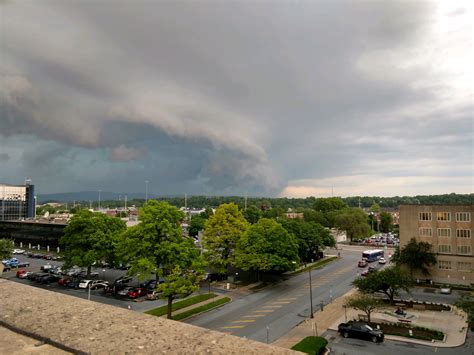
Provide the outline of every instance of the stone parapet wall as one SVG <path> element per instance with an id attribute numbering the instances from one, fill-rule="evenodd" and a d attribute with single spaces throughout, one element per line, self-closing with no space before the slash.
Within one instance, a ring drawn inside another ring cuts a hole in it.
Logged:
<path id="1" fill-rule="evenodd" d="M 91 353 L 138 353 L 199 354 L 203 353 L 222 354 L 289 354 L 293 351 L 201 328 L 183 323 L 165 319 L 57 293 L 5 280 L 0 278 L 0 316 L 1 321 L 30 334 L 34 334 L 42 338 L 50 339 L 55 343 L 78 352 Z M 2 353 L 2 344 L 5 340 L 0 341 L 0 353 Z"/>

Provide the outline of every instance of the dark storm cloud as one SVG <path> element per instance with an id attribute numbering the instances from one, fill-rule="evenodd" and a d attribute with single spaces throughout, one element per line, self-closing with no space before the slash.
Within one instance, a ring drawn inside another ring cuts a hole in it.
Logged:
<path id="1" fill-rule="evenodd" d="M 472 117 L 472 103 L 463 94 L 462 73 L 453 72 L 452 68 L 462 68 L 459 52 L 466 44 L 466 25 L 457 31 L 439 32 L 448 17 L 463 22 L 469 11 L 457 6 L 443 10 L 441 6 L 430 2 L 361 2 L 273 3 L 195 3 L 123 1 L 68 2 L 52 1 L 39 7 L 35 2 L 9 2 L 2 5 L 2 50 L 0 98 L 0 134 L 11 139 L 21 135 L 58 144 L 58 152 L 48 145 L 36 144 L 31 158 L 24 155 L 24 161 L 34 165 L 46 156 L 64 177 L 75 176 L 74 187 L 86 189 L 105 180 L 113 182 L 112 189 L 123 190 L 132 183 L 142 185 L 144 180 L 153 180 L 158 193 L 279 193 L 283 188 L 283 194 L 327 193 L 316 186 L 345 182 L 352 175 L 362 175 L 368 172 L 380 176 L 420 176 L 419 166 L 430 167 L 430 177 L 446 176 L 442 167 L 453 166 L 453 175 L 463 176 L 469 161 L 469 121 Z M 438 54 L 437 49 L 450 46 L 451 50 Z M 453 180 L 461 191 L 466 186 Z M 443 152 L 438 152 L 439 142 L 443 142 Z M 451 158 L 454 154 L 459 160 L 455 165 Z M 404 187 L 401 181 L 398 186 L 402 195 Z M 48 189 L 58 188 L 51 182 Z"/>

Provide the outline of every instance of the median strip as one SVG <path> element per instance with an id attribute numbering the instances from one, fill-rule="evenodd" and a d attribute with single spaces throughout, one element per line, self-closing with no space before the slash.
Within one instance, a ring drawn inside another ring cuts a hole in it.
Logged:
<path id="1" fill-rule="evenodd" d="M 179 310 L 204 301 L 205 301 L 218 296 L 215 294 L 211 293 L 209 294 L 204 294 L 195 296 L 176 302 L 172 304 L 172 312 Z M 144 312 L 147 314 L 158 316 L 162 316 L 167 314 L 167 305 Z"/>

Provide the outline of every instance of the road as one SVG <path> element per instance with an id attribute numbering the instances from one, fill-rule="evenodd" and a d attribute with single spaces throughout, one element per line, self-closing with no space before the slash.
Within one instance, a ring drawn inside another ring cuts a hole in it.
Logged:
<path id="1" fill-rule="evenodd" d="M 474 336 L 473 332 L 468 332 L 466 342 L 463 346 L 454 348 L 448 348 L 434 347 L 402 342 L 398 341 L 387 340 L 382 343 L 375 344 L 368 341 L 350 338 L 346 339 L 342 337 L 335 331 L 326 331 L 323 335 L 329 342 L 328 346 L 331 350 L 331 354 L 341 355 L 345 354 L 356 355 L 378 355 L 382 354 L 387 355 L 398 355 L 401 353 L 408 355 L 412 354 L 416 355 L 420 354 L 433 353 L 449 355 L 470 355 L 474 354 Z"/>
<path id="2" fill-rule="evenodd" d="M 231 304 L 189 320 L 188 323 L 207 328 L 263 342 L 273 342 L 309 316 L 310 312 L 309 272 L 304 272 L 274 286 L 256 293 L 234 300 Z M 357 261 L 361 258 L 361 251 L 345 250 L 341 252 L 341 258 L 327 265 L 321 269 L 312 271 L 313 311 L 319 309 L 321 303 L 326 304 L 349 291 L 352 287 L 351 283 L 357 277 L 359 270 L 356 265 Z"/>

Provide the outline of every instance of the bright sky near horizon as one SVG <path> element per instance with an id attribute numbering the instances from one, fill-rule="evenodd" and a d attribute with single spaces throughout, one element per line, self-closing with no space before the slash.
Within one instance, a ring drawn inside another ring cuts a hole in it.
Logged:
<path id="1" fill-rule="evenodd" d="M 144 192 L 146 180 L 152 194 L 258 195 L 287 197 L 373 195 L 384 196 L 473 192 L 474 57 L 474 8 L 471 1 L 252 1 L 134 1 L 130 0 L 60 1 L 0 1 L 0 182 L 22 183 L 26 176 L 32 178 L 38 193 L 96 190 L 123 192 Z"/>

